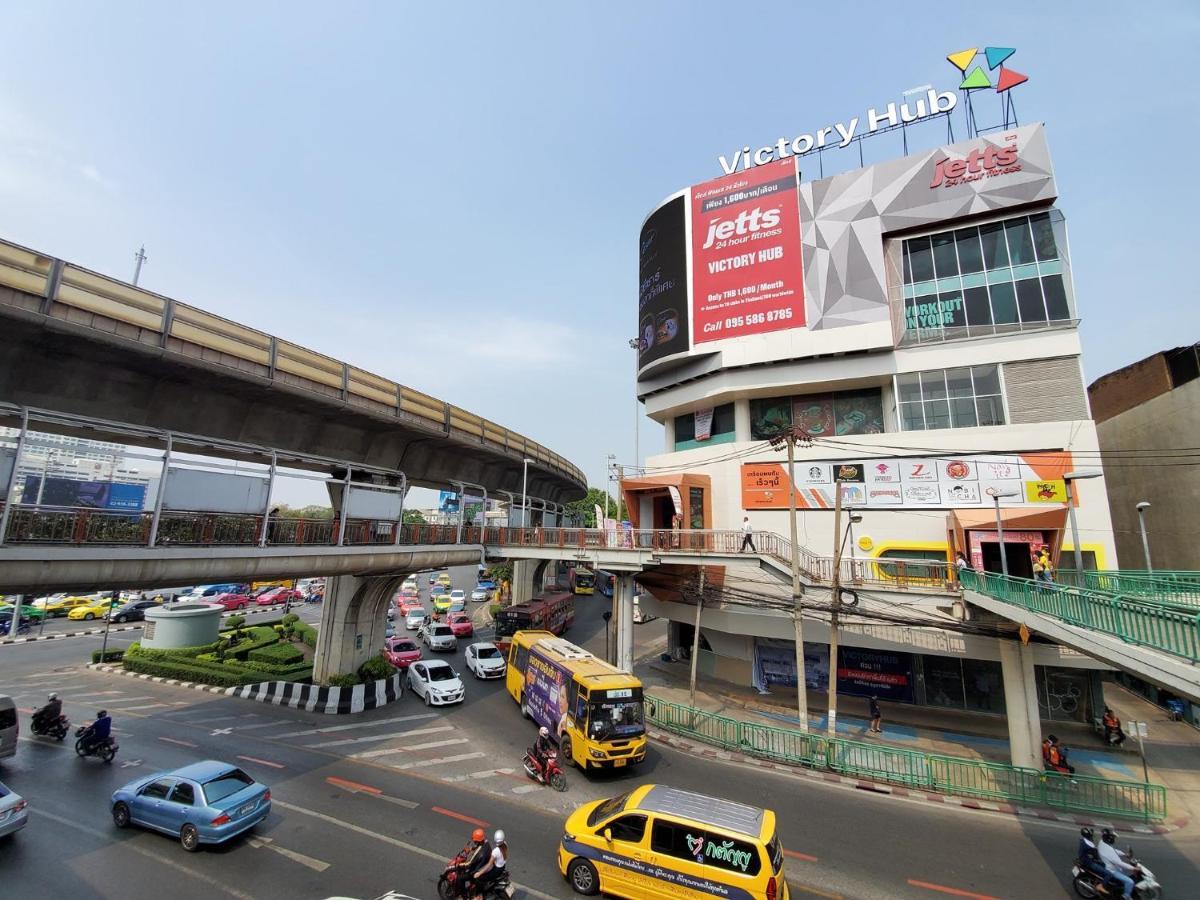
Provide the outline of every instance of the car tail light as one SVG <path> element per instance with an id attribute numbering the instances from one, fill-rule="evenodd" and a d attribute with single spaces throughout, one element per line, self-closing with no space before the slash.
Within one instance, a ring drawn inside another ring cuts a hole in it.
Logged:
<path id="1" fill-rule="evenodd" d="M 213 826 L 218 826 L 226 824 L 231 821 L 230 817 L 226 814 L 223 814 L 212 820 L 210 824 Z"/>
<path id="2" fill-rule="evenodd" d="M 262 802 L 269 802 L 271 799 L 271 793 L 269 789 L 264 793 L 262 798 Z"/>
<path id="3" fill-rule="evenodd" d="M 769 878 L 765 893 L 767 900 L 776 900 L 777 896 L 777 887 L 776 878 L 773 876 Z"/>
<path id="4" fill-rule="evenodd" d="M 12 812 L 19 812 L 23 810 L 28 806 L 28 802 L 26 800 L 22 799 L 13 807 Z"/>

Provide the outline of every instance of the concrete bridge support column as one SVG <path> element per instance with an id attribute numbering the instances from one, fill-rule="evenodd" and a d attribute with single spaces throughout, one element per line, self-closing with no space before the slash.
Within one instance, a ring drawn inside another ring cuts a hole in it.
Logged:
<path id="1" fill-rule="evenodd" d="M 527 602 L 537 595 L 541 595 L 543 588 L 543 580 L 549 560 L 526 559 L 528 560 L 513 560 L 512 604 Z"/>
<path id="2" fill-rule="evenodd" d="M 407 572 L 383 576 L 363 577 L 347 575 L 328 578 L 315 652 L 313 676 L 315 682 L 326 685 L 331 675 L 355 672 L 366 660 L 382 651 L 384 644 L 388 604 L 402 583 Z"/>
<path id="3" fill-rule="evenodd" d="M 625 672 L 632 673 L 633 667 L 634 646 L 633 629 L 633 600 L 635 588 L 633 576 L 626 574 L 616 574 L 614 581 L 614 617 L 616 621 L 616 667 Z"/>
<path id="4" fill-rule="evenodd" d="M 1011 640 L 999 640 L 999 647 L 1009 732 L 1011 763 L 1015 766 L 1042 769 L 1041 743 L 1042 739 L 1036 689 L 1036 681 L 1032 647 L 1019 641 Z"/>

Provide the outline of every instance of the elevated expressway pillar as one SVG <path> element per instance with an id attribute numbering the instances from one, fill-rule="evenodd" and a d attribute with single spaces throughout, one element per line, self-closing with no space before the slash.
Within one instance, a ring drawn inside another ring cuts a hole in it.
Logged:
<path id="1" fill-rule="evenodd" d="M 1003 682 L 1012 766 L 1042 769 L 1040 716 L 1038 707 L 1033 649 L 1029 644 L 1013 640 L 999 640 L 998 644 Z"/>

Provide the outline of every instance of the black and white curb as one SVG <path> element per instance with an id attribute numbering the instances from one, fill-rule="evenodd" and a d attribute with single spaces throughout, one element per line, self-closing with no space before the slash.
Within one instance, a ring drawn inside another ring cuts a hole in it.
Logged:
<path id="1" fill-rule="evenodd" d="M 265 703 L 332 715 L 357 713 L 387 705 L 400 699 L 404 693 L 403 674 L 399 673 L 388 678 L 346 688 L 273 681 L 233 687 L 221 687 L 132 672 L 106 664 L 92 663 L 87 668 L 107 673 Z"/>
<path id="2" fill-rule="evenodd" d="M 4 639 L 0 644 L 1 645 L 30 642 L 45 641 L 63 638 L 69 638 L 93 635 L 103 635 L 107 629 L 101 628 L 96 628 L 82 631 Z M 110 634 L 133 630 L 139 630 L 144 627 L 142 623 L 108 628 Z"/>

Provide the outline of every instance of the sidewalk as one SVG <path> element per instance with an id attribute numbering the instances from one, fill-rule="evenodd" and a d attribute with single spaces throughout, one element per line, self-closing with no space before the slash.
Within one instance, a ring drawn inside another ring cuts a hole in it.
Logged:
<path id="1" fill-rule="evenodd" d="M 883 735 L 868 734 L 867 700 L 838 695 L 838 737 L 898 748 L 979 760 L 1010 763 L 1006 718 L 963 711 L 882 702 Z M 1150 781 L 1165 785 L 1169 792 L 1168 822 L 1177 822 L 1185 818 L 1200 822 L 1200 732 L 1185 723 L 1168 721 L 1166 712 L 1112 683 L 1106 686 L 1106 698 L 1123 723 L 1136 719 L 1151 723 L 1146 750 Z M 697 684 L 696 707 L 742 721 L 786 727 L 798 725 L 795 691 L 779 687 L 763 696 L 753 689 L 701 676 Z M 1120 780 L 1143 781 L 1143 770 L 1135 739 L 1129 738 L 1122 749 L 1106 747 L 1090 726 L 1073 723 L 1043 723 L 1043 733 L 1054 733 L 1070 750 L 1070 760 L 1079 773 Z M 647 656 L 634 667 L 646 690 L 670 702 L 689 705 L 689 668 L 685 662 L 665 663 Z M 827 694 L 808 692 L 810 730 L 825 732 Z"/>

